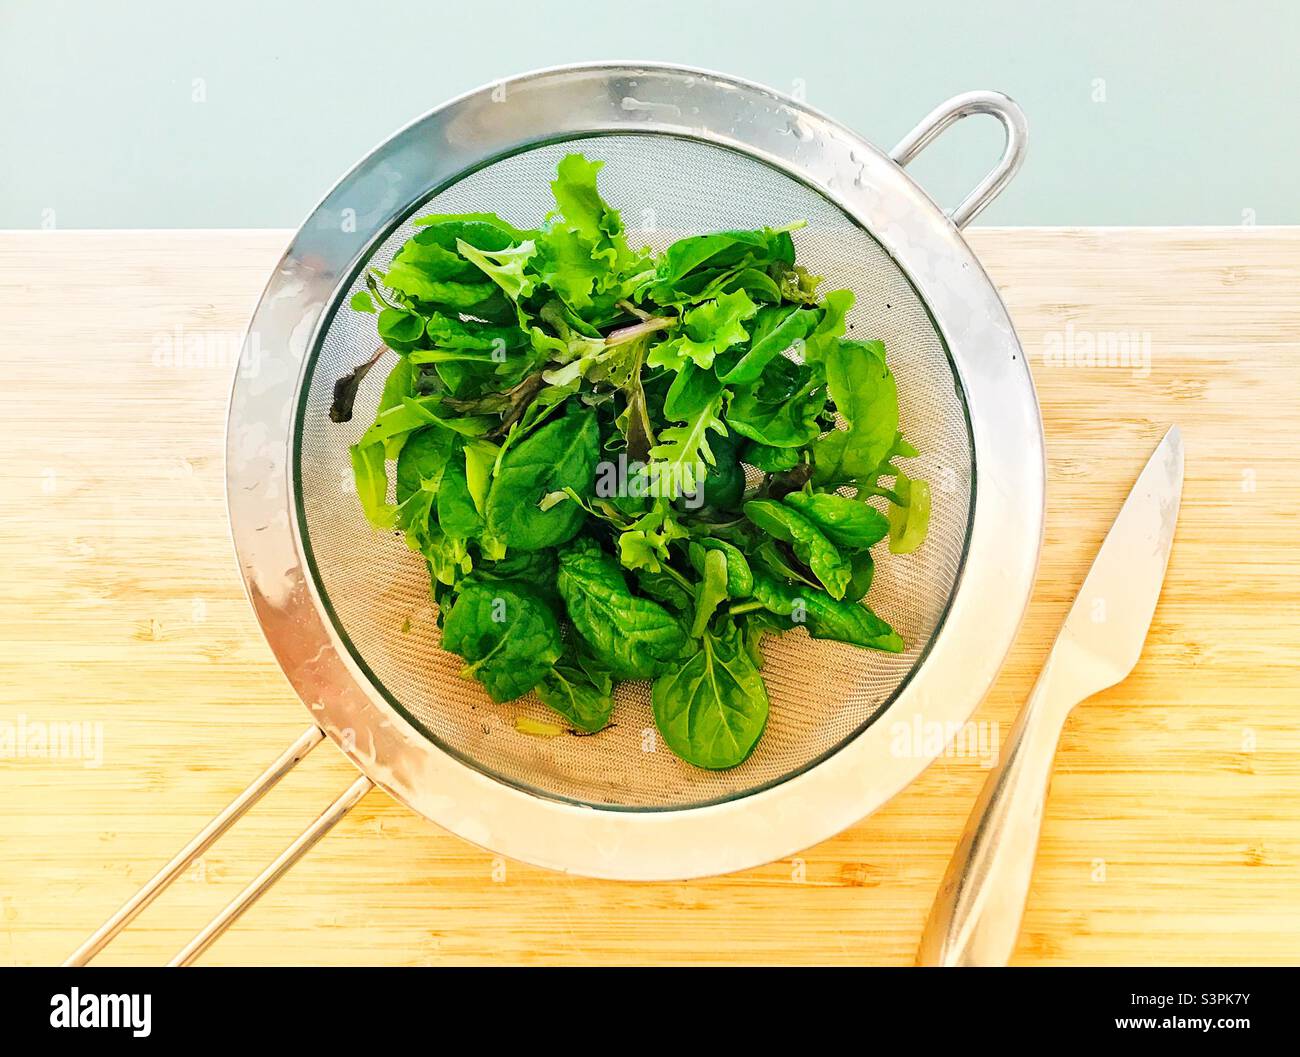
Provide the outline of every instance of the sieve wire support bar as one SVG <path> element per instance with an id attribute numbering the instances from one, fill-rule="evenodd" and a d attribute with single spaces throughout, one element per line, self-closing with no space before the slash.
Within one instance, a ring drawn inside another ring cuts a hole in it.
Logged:
<path id="1" fill-rule="evenodd" d="M 269 766 L 197 834 L 73 953 L 62 963 L 66 968 L 86 965 L 169 886 L 183 871 L 206 851 L 314 748 L 324 739 L 324 733 L 314 724 L 306 730 Z"/>
<path id="2" fill-rule="evenodd" d="M 1019 105 L 1002 93 L 991 91 L 972 91 L 955 96 L 941 104 L 923 118 L 890 152 L 890 158 L 901 167 L 905 167 L 926 147 L 948 128 L 963 118 L 977 114 L 991 114 L 1002 124 L 1005 134 L 1005 146 L 999 161 L 949 215 L 951 222 L 959 229 L 964 228 L 997 197 L 1015 175 L 1022 164 L 1027 144 L 1027 121 Z"/>
<path id="3" fill-rule="evenodd" d="M 190 966 L 218 938 L 263 894 L 331 829 L 374 787 L 374 783 L 364 775 L 356 780 L 256 878 L 217 915 L 167 964 L 171 967 Z"/>

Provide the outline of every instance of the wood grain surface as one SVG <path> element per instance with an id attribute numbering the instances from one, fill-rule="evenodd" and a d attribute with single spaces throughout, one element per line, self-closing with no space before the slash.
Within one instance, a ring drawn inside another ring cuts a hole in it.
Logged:
<path id="1" fill-rule="evenodd" d="M 975 718 L 1006 731 L 1113 515 L 1160 434 L 1174 421 L 1185 433 L 1188 473 L 1172 564 L 1143 658 L 1129 680 L 1079 707 L 1063 739 L 1017 959 L 1019 963 L 1294 963 L 1300 961 L 1300 673 L 1297 662 L 1300 549 L 1300 229 L 975 230 L 970 239 L 1010 307 L 1035 375 L 1045 421 L 1050 480 L 1042 570 L 1028 617 L 1002 678 Z M 5 435 L 0 473 L 0 964 L 58 962 L 309 722 L 273 661 L 243 596 L 227 535 L 221 445 L 235 345 L 286 232 L 11 233 L 0 235 L 0 347 Z M 949 756 L 875 815 L 801 856 L 738 875 L 674 885 L 585 881 L 493 859 L 374 792 L 205 956 L 204 963 L 910 963 L 936 886 L 985 773 L 979 757 Z M 319 749 L 105 953 L 107 963 L 164 962 L 356 774 L 328 744 Z M 38 732 L 71 722 L 92 724 L 81 754 L 40 755 Z M 1118 335 L 1135 335 L 1138 363 L 1090 366 L 1088 345 L 1119 349 Z M 176 341 L 198 343 L 177 365 Z"/>

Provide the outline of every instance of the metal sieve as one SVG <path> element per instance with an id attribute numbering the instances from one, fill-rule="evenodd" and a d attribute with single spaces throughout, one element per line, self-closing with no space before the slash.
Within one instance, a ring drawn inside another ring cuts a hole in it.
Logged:
<path id="1" fill-rule="evenodd" d="M 889 156 L 807 106 L 756 85 L 701 71 L 643 63 L 549 69 L 490 85 L 446 104 L 395 134 L 348 174 L 312 213 L 276 269 L 250 326 L 250 339 L 233 394 L 228 431 L 228 493 L 234 541 L 251 600 L 278 660 L 313 715 L 313 727 L 72 958 L 85 961 L 326 734 L 361 768 L 364 775 L 179 955 L 190 962 L 375 783 L 444 828 L 498 853 L 564 871 L 618 879 L 675 879 L 747 868 L 813 845 L 878 807 L 922 771 L 979 703 L 1010 644 L 1032 585 L 1042 524 L 1044 483 L 1041 424 L 1028 371 L 1004 305 L 957 231 L 1000 191 L 1020 164 L 1026 131 L 1019 107 L 997 93 L 969 93 L 936 108 Z M 595 736 L 536 737 L 516 730 L 517 717 L 554 718 L 535 698 L 494 705 L 478 684 L 458 677 L 461 660 L 441 650 L 424 562 L 397 537 L 372 531 L 353 492 L 349 450 L 373 416 L 391 352 L 363 382 L 351 423 L 329 421 L 334 382 L 375 350 L 373 320 L 346 307 L 368 267 L 385 268 L 423 213 L 491 211 L 527 228 L 553 208 L 548 189 L 559 158 L 574 150 L 603 161 L 601 192 L 623 215 L 630 243 L 660 249 L 686 234 L 808 221 L 794 236 L 799 261 L 831 288 L 856 292 L 847 336 L 883 339 L 898 385 L 902 431 L 921 453 L 904 468 L 933 485 L 930 536 L 917 552 L 880 561 L 869 599 L 908 644 L 895 656 L 811 639 L 801 629 L 766 641 L 764 676 L 772 703 L 767 729 L 750 759 L 728 771 L 704 771 L 679 760 L 656 738 L 647 684 L 622 685 L 611 727 Z M 1000 163 L 949 217 L 902 170 L 947 125 L 974 112 L 996 115 L 1008 137 Z"/>

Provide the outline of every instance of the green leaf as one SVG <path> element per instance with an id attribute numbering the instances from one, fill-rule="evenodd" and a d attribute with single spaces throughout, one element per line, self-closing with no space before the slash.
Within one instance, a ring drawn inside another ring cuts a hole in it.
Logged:
<path id="1" fill-rule="evenodd" d="M 891 505 L 889 513 L 889 551 L 896 554 L 911 553 L 919 547 L 928 532 L 931 504 L 930 488 L 927 482 L 908 479 L 902 471 L 898 471 L 894 491 L 906 502 L 904 506 Z"/>
<path id="2" fill-rule="evenodd" d="M 466 540 L 477 539 L 483 529 L 483 519 L 472 499 L 467 482 L 465 454 L 459 449 L 451 455 L 446 464 L 437 493 L 436 507 L 438 523 L 443 532 L 449 536 Z"/>
<path id="3" fill-rule="evenodd" d="M 753 500 L 745 504 L 743 509 L 747 518 L 775 538 L 791 545 L 796 555 L 813 573 L 832 597 L 838 599 L 843 597 L 852 575 L 851 564 L 813 523 L 783 503 L 772 500 Z"/>
<path id="4" fill-rule="evenodd" d="M 677 665 L 688 641 L 681 623 L 656 602 L 632 594 L 616 561 L 589 538 L 578 539 L 559 553 L 558 588 L 573 626 L 599 661 L 619 679 L 650 679 Z"/>
<path id="5" fill-rule="evenodd" d="M 657 728 L 670 750 L 689 763 L 708 769 L 723 769 L 736 766 L 750 755 L 764 729 L 770 707 L 766 689 L 735 628 L 718 637 L 704 633 L 701 649 L 674 671 L 656 680 L 652 692 L 652 706 Z"/>
<path id="6" fill-rule="evenodd" d="M 367 519 L 374 528 L 384 530 L 393 528 L 396 520 L 396 508 L 387 502 L 388 482 L 384 449 L 380 444 L 356 444 L 349 448 L 357 494 Z"/>
<path id="7" fill-rule="evenodd" d="M 536 550 L 566 542 L 577 533 L 585 516 L 581 505 L 566 502 L 544 511 L 538 507 L 544 495 L 570 487 L 583 496 L 590 492 L 599 455 L 599 430 L 595 413 L 588 411 L 568 415 L 545 424 L 519 443 L 503 451 L 486 503 L 486 524 L 490 533 L 513 549 Z"/>
<path id="8" fill-rule="evenodd" d="M 814 525 L 836 546 L 848 550 L 866 549 L 890 533 L 890 520 L 881 512 L 859 500 L 832 494 L 814 494 L 795 492 L 785 496 L 782 501 L 793 508 Z"/>
<path id="9" fill-rule="evenodd" d="M 702 579 L 697 588 L 693 623 L 690 630 L 691 635 L 698 638 L 703 635 L 712 616 L 717 607 L 728 598 L 728 564 L 726 555 L 720 549 L 710 549 L 705 551 L 702 563 Z"/>
<path id="10" fill-rule="evenodd" d="M 447 234 L 436 236 L 444 246 L 453 247 L 457 238 L 463 238 L 479 248 L 495 250 L 504 248 L 510 244 L 522 242 L 536 235 L 536 231 L 517 228 L 494 213 L 488 212 L 473 212 L 460 214 L 430 214 L 411 221 L 415 227 L 435 227 L 446 230 Z"/>
<path id="11" fill-rule="evenodd" d="M 851 290 L 839 290 L 828 293 L 823 304 L 821 317 L 817 325 L 807 337 L 804 348 L 804 357 L 807 362 L 814 363 L 821 361 L 830 349 L 834 348 L 838 340 L 845 332 L 847 314 L 854 304 L 855 296 Z"/>
<path id="12" fill-rule="evenodd" d="M 673 540 L 689 538 L 689 532 L 680 526 L 669 502 L 661 497 L 652 504 L 650 511 L 633 521 L 618 534 L 620 564 L 629 569 L 647 569 L 656 573 L 669 558 L 668 544 Z"/>
<path id="13" fill-rule="evenodd" d="M 372 301 L 370 293 L 365 290 L 355 292 L 349 301 L 349 306 L 352 310 L 369 313 L 375 313 L 376 309 Z"/>
<path id="14" fill-rule="evenodd" d="M 856 553 L 851 556 L 852 573 L 848 587 L 845 592 L 844 601 L 851 602 L 856 602 L 862 599 L 868 592 L 874 577 L 874 560 L 869 550 L 864 550 Z"/>
<path id="15" fill-rule="evenodd" d="M 741 460 L 766 473 L 779 473 L 792 469 L 800 463 L 801 455 L 797 448 L 777 448 L 748 440 L 741 452 Z"/>
<path id="16" fill-rule="evenodd" d="M 690 309 L 683 317 L 682 333 L 677 337 L 661 342 L 651 349 L 646 361 L 649 366 L 680 370 L 689 360 L 702 368 L 710 368 L 717 353 L 749 339 L 743 322 L 758 312 L 758 306 L 743 289 Z"/>
<path id="17" fill-rule="evenodd" d="M 557 664 L 536 687 L 537 696 L 547 705 L 570 721 L 578 729 L 592 734 L 608 726 L 613 708 L 612 677 L 604 672 L 598 683 L 585 670 L 575 665 Z"/>
<path id="18" fill-rule="evenodd" d="M 847 428 L 833 431 L 817 441 L 813 449 L 816 483 L 830 485 L 872 476 L 883 461 L 890 456 L 898 429 L 898 401 L 895 381 L 886 363 L 884 345 L 879 341 L 865 342 L 838 341 L 828 348 L 825 361 L 828 389 L 837 409 L 847 422 Z"/>
<path id="19" fill-rule="evenodd" d="M 805 626 L 812 638 L 841 641 L 886 652 L 899 653 L 905 649 L 902 638 L 888 623 L 879 617 L 865 604 L 834 600 L 823 592 L 805 587 L 785 585 L 761 572 L 756 577 L 754 599 L 764 605 L 770 612 L 789 619 L 795 624 Z"/>
<path id="20" fill-rule="evenodd" d="M 562 158 L 557 167 L 557 179 L 550 185 L 558 208 L 569 226 L 590 243 L 597 251 L 602 253 L 610 268 L 616 269 L 626 263 L 631 256 L 625 237 L 621 216 L 602 199 L 597 187 L 597 175 L 605 163 L 601 161 L 590 161 L 580 154 L 574 153 Z"/>
<path id="21" fill-rule="evenodd" d="M 707 554 L 715 552 L 721 553 L 725 562 L 727 598 L 742 599 L 749 597 L 753 588 L 753 574 L 749 564 L 742 551 L 731 543 L 713 537 L 705 537 L 691 543 L 688 549 L 691 564 L 698 573 L 704 573 Z"/>
<path id="22" fill-rule="evenodd" d="M 467 487 L 476 508 L 480 514 L 485 514 L 491 479 L 500 450 L 498 446 L 487 441 L 477 438 L 466 441 L 465 448 Z"/>
<path id="23" fill-rule="evenodd" d="M 496 289 L 494 283 L 489 281 L 469 282 L 434 280 L 426 270 L 417 265 L 395 261 L 382 278 L 385 285 L 410 298 L 463 311 L 471 309 L 490 298 Z"/>
<path id="24" fill-rule="evenodd" d="M 472 262 L 503 290 L 513 302 L 530 295 L 534 287 L 534 279 L 524 270 L 536 252 L 536 245 L 532 240 L 500 251 L 489 251 L 479 250 L 463 240 L 458 240 L 457 247 L 460 253 Z"/>
<path id="25" fill-rule="evenodd" d="M 380 339 L 390 348 L 398 352 L 408 351 L 424 336 L 425 320 L 420 315 L 386 307 L 379 313 L 377 326 Z"/>
<path id="26" fill-rule="evenodd" d="M 398 457 L 396 471 L 396 496 L 399 503 L 403 503 L 415 493 L 422 490 L 436 494 L 454 448 L 455 434 L 440 425 L 423 426 L 409 436 Z"/>
<path id="27" fill-rule="evenodd" d="M 490 584 L 472 584 L 461 590 L 443 624 L 442 643 L 444 648 L 459 655 L 468 662 L 461 676 L 478 678 L 494 701 L 502 702 L 514 699 L 531 690 L 560 658 L 562 645 L 559 626 L 551 609 L 535 591 L 523 584 L 502 581 Z"/>
<path id="28" fill-rule="evenodd" d="M 427 320 L 425 331 L 430 344 L 443 349 L 456 349 L 503 353 L 520 348 L 528 343 L 528 335 L 518 327 L 501 327 L 474 321 L 463 321 L 435 311 Z"/>
<path id="29" fill-rule="evenodd" d="M 722 390 L 722 384 L 711 369 L 698 367 L 693 361 L 687 359 L 674 377 L 663 402 L 663 414 L 666 419 L 677 421 L 685 421 L 697 414 L 716 399 Z"/>
<path id="30" fill-rule="evenodd" d="M 718 417 L 721 401 L 720 397 L 692 417 L 683 425 L 661 430 L 658 444 L 650 449 L 652 474 L 658 474 L 665 490 L 674 497 L 695 491 L 705 471 L 705 464 L 712 464 L 716 461 L 707 436 L 712 431 L 725 436 L 728 432 L 725 423 Z"/>
<path id="31" fill-rule="evenodd" d="M 609 275 L 609 261 L 595 257 L 595 244 L 573 227 L 556 225 L 537 240 L 538 254 L 534 263 L 540 281 L 558 294 L 566 304 L 577 312 L 591 307 L 593 290 Z"/>
<path id="32" fill-rule="evenodd" d="M 816 326 L 820 318 L 819 311 L 795 306 L 769 306 L 759 311 L 749 348 L 735 364 L 720 375 L 720 381 L 727 385 L 752 383 L 758 379 L 769 362 L 775 357 L 804 339 Z"/>
<path id="33" fill-rule="evenodd" d="M 826 402 L 826 391 L 818 368 L 779 357 L 770 363 L 758 382 L 739 388 L 728 405 L 725 421 L 741 435 L 762 445 L 786 448 L 801 448 L 817 438 L 822 430 L 818 418 Z"/>

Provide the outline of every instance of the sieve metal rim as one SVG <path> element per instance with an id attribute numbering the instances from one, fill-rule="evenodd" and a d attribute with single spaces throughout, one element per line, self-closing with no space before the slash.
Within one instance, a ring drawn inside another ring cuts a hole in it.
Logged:
<path id="1" fill-rule="evenodd" d="M 416 200 L 468 168 L 541 142 L 607 132 L 648 131 L 704 140 L 749 154 L 816 188 L 865 228 L 893 256 L 932 313 L 967 395 L 979 488 L 974 491 L 965 570 L 954 589 L 945 625 L 891 708 L 891 717 L 918 714 L 923 702 L 933 720 L 961 723 L 979 702 L 1012 639 L 1032 583 L 1042 523 L 1043 470 L 1041 426 L 1028 370 L 1001 300 L 953 225 L 893 161 L 860 138 L 814 110 L 760 86 L 701 70 L 639 63 L 565 67 L 522 75 L 452 100 L 398 132 L 345 176 L 313 212 L 282 259 L 249 328 L 279 371 L 235 380 L 228 434 L 228 497 L 237 553 L 249 595 L 277 658 L 318 723 L 364 772 L 409 806 L 456 833 L 495 851 L 553 868 L 609 877 L 676 878 L 745 868 L 809 846 L 871 811 L 912 780 L 933 757 L 899 759 L 888 752 L 881 728 L 869 726 L 835 755 L 779 785 L 718 804 L 650 812 L 606 811 L 540 797 L 501 783 L 447 754 L 401 718 L 369 684 L 321 612 L 319 599 L 305 567 L 290 485 L 293 420 L 307 359 L 337 287 Z M 378 199 L 381 207 L 346 233 L 337 222 L 337 211 Z M 938 651 L 965 658 L 966 686 L 941 678 Z M 971 600 L 996 572 L 996 596 L 1009 601 L 993 616 Z M 978 649 L 955 649 L 952 626 L 959 613 L 965 630 L 986 636 Z M 637 109 L 623 106 L 629 87 L 638 89 Z M 791 122 L 804 122 L 807 138 L 790 135 Z M 554 121 L 536 135 L 538 111 Z M 930 695 L 945 688 L 950 696 L 936 704 Z M 1011 503 L 995 512 L 990 495 Z M 683 105 L 696 111 L 684 122 Z"/>

